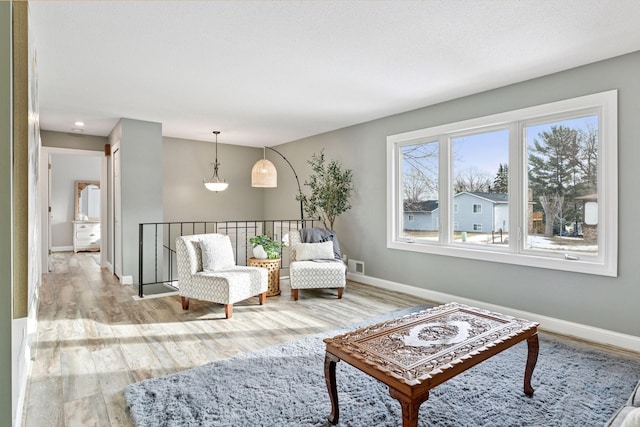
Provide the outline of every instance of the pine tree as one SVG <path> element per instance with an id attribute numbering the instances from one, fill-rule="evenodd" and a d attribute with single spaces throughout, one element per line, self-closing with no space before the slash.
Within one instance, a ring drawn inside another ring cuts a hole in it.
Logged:
<path id="1" fill-rule="evenodd" d="M 529 188 L 533 190 L 534 198 L 540 201 L 545 215 L 545 236 L 549 237 L 553 236 L 553 224 L 558 220 L 565 221 L 565 202 L 568 196 L 575 196 L 576 176 L 580 163 L 576 161 L 579 148 L 578 134 L 576 130 L 563 126 L 551 126 L 550 131 L 541 132 L 538 138 L 534 139 L 533 146 L 529 154 Z"/>
<path id="2" fill-rule="evenodd" d="M 551 126 L 551 131 L 540 132 L 539 138 L 534 139 L 533 148 L 529 155 L 529 185 L 533 190 L 535 195 L 556 194 L 564 197 L 572 183 L 572 172 L 576 168 L 575 159 L 575 147 L 577 143 L 577 131 L 564 126 Z"/>
<path id="3" fill-rule="evenodd" d="M 493 191 L 496 193 L 508 193 L 508 181 L 509 173 L 508 164 L 504 164 L 500 163 L 499 167 L 493 182 Z"/>

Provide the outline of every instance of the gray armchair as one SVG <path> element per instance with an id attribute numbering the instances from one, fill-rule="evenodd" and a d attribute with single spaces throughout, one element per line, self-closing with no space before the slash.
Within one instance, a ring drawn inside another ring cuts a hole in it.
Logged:
<path id="1" fill-rule="evenodd" d="M 225 305 L 225 315 L 227 319 L 232 317 L 234 303 L 259 295 L 259 302 L 262 306 L 266 301 L 266 294 L 268 286 L 268 272 L 265 268 L 246 266 L 236 266 L 233 251 L 229 237 L 221 234 L 202 234 L 198 235 L 184 236 L 176 238 L 176 244 L 178 279 L 178 287 L 183 309 L 188 311 L 190 298 L 208 301 Z"/>
<path id="2" fill-rule="evenodd" d="M 290 255 L 289 273 L 293 299 L 298 301 L 299 289 L 326 288 L 337 288 L 338 299 L 342 298 L 343 291 L 346 285 L 346 267 L 342 259 L 335 259 L 333 245 L 331 241 L 311 243 L 302 243 L 301 231 L 291 231 L 288 240 Z"/>

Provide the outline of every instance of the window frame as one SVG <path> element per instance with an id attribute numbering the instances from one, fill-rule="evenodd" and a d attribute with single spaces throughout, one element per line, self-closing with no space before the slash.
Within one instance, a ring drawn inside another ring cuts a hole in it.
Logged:
<path id="1" fill-rule="evenodd" d="M 617 218 L 618 198 L 617 155 L 618 136 L 617 127 L 617 89 L 524 108 L 467 120 L 449 123 L 387 136 L 387 248 L 542 268 L 617 277 L 618 222 Z M 527 218 L 527 162 L 524 129 L 533 123 L 565 119 L 593 113 L 598 114 L 598 170 L 597 174 L 598 208 L 598 255 L 573 257 L 563 253 L 543 253 L 533 250 L 527 250 L 524 240 Z M 450 225 L 453 221 L 452 166 L 451 139 L 462 134 L 484 132 L 503 128 L 509 129 L 509 223 L 515 238 L 511 238 L 507 248 L 495 248 L 454 242 Z M 402 237 L 402 189 L 401 147 L 414 144 L 439 142 L 439 240 Z"/>

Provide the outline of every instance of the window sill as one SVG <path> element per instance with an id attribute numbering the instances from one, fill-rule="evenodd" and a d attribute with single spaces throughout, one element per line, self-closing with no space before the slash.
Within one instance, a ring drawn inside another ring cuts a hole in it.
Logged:
<path id="1" fill-rule="evenodd" d="M 617 266 L 615 262 L 607 262 L 597 257 L 585 257 L 575 260 L 565 259 L 565 253 L 551 254 L 545 256 L 529 252 L 517 254 L 500 250 L 493 250 L 481 247 L 469 247 L 465 244 L 457 244 L 449 246 L 445 246 L 434 243 L 413 242 L 400 240 L 388 240 L 386 248 L 408 251 L 484 261 L 563 271 L 613 277 L 617 277 Z"/>

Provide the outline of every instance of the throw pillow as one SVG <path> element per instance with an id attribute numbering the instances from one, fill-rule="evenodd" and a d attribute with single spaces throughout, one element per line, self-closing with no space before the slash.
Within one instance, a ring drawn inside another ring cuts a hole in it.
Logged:
<path id="1" fill-rule="evenodd" d="M 629 412 L 623 421 L 620 427 L 640 427 L 640 408 L 636 408 Z"/>
<path id="2" fill-rule="evenodd" d="M 202 266 L 204 271 L 217 271 L 224 268 L 235 266 L 235 262 L 233 250 L 229 236 L 218 234 L 207 234 L 200 239 L 200 245 L 202 253 Z"/>
<path id="3" fill-rule="evenodd" d="M 329 241 L 333 241 L 333 245 L 334 255 L 335 259 L 342 260 L 342 257 L 338 240 L 336 234 L 332 231 L 321 228 L 313 227 L 315 228 L 304 228 L 300 229 L 300 234 L 302 242 L 307 243 L 315 243 Z"/>
<path id="4" fill-rule="evenodd" d="M 333 242 L 328 240 L 327 242 L 315 243 L 300 243 L 296 245 L 296 260 L 299 261 L 309 260 L 330 259 L 334 259 Z"/>

